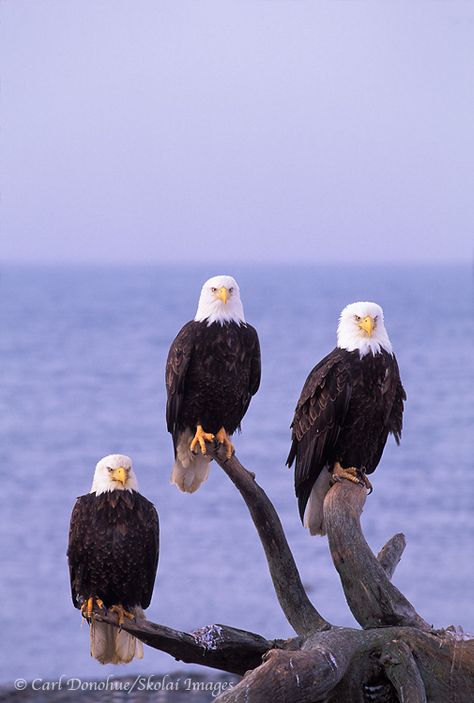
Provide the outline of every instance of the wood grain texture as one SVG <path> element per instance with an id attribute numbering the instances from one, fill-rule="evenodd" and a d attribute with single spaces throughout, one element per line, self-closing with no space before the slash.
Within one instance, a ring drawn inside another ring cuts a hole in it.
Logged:
<path id="1" fill-rule="evenodd" d="M 379 560 L 374 556 L 363 535 L 360 523 L 360 517 L 366 498 L 366 488 L 349 481 L 344 480 L 335 484 L 327 494 L 324 503 L 324 517 L 332 559 L 339 574 L 348 604 L 355 618 L 363 628 L 368 628 L 401 625 L 414 626 L 426 631 L 430 631 L 430 626 L 417 613 L 411 604 L 399 590 L 391 583 L 387 574 Z"/>
<path id="2" fill-rule="evenodd" d="M 363 703 L 376 700 L 397 703 L 471 703 L 474 699 L 474 640 L 459 629 L 432 630 L 390 580 L 405 548 L 405 537 L 400 533 L 391 538 L 375 558 L 361 531 L 360 516 L 366 497 L 365 489 L 346 480 L 336 483 L 326 497 L 324 507 L 330 550 L 350 608 L 363 629 L 335 627 L 326 621 L 308 599 L 275 508 L 252 474 L 243 467 L 235 456 L 227 460 L 223 449 L 208 444 L 209 451 L 239 490 L 248 508 L 263 546 L 279 604 L 298 636 L 288 640 L 268 640 L 260 635 L 224 625 L 212 625 L 188 634 L 146 621 L 124 623 L 123 628 L 150 646 L 166 652 L 184 662 L 199 664 L 244 676 L 239 683 L 215 699 L 221 703 Z M 117 625 L 116 616 L 99 613 L 95 617 Z"/>
<path id="3" fill-rule="evenodd" d="M 315 630 L 325 630 L 331 626 L 312 604 L 306 593 L 276 510 L 265 492 L 255 480 L 255 475 L 244 468 L 235 455 L 227 460 L 224 447 L 210 449 L 209 453 L 222 468 L 240 492 L 246 504 L 256 528 L 266 555 L 269 569 L 279 603 L 287 619 L 297 634 L 305 635 Z"/>

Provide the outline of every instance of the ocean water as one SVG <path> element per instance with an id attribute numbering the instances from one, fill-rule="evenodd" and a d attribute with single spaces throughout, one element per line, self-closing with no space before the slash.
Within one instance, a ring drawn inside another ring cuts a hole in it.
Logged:
<path id="1" fill-rule="evenodd" d="M 323 615 L 335 624 L 354 625 L 324 539 L 309 537 L 299 523 L 290 472 L 284 465 L 289 446 L 289 424 L 303 382 L 312 366 L 334 346 L 338 313 L 347 302 L 370 298 L 382 304 L 408 396 L 402 445 L 397 448 L 391 438 L 373 481 L 375 490 L 367 502 L 362 523 L 369 543 L 376 552 L 393 533 L 403 530 L 409 544 L 393 579 L 425 619 L 439 627 L 457 623 L 474 632 L 473 407 L 472 281 L 470 267 L 236 267 L 211 265 L 184 268 L 4 267 L 0 268 L 1 467 L 1 584 L 0 591 L 3 655 L 0 661 L 0 684 L 20 677 L 50 679 L 63 675 L 93 679 L 113 674 L 173 672 L 184 667 L 164 654 L 147 648 L 144 659 L 125 668 L 103 667 L 88 655 L 88 634 L 70 600 L 66 553 L 69 517 L 76 496 L 88 492 L 96 460 L 111 451 L 132 455 L 142 492 L 157 505 L 161 521 L 162 546 L 156 588 L 148 616 L 153 621 L 188 631 L 210 623 L 223 623 L 258 632 L 272 639 L 293 634 L 278 606 L 259 541 L 242 500 L 221 470 L 213 465 L 208 482 L 194 496 L 182 495 L 169 482 L 173 446 L 165 426 L 164 367 L 169 344 L 182 325 L 193 317 L 201 284 L 208 276 L 225 271 L 237 275 L 248 321 L 257 327 L 261 341 L 263 368 L 261 389 L 253 401 L 235 443 L 239 459 L 254 472 L 278 510 L 308 592 Z"/>

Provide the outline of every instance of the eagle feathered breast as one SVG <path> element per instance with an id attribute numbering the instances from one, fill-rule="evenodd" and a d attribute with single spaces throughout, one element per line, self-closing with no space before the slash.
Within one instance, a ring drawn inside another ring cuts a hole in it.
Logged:
<path id="1" fill-rule="evenodd" d="M 403 401 L 407 398 L 401 382 L 396 357 L 383 350 L 376 354 L 371 353 L 361 357 L 358 350 L 349 351 L 337 347 L 318 363 L 309 374 L 304 385 L 296 408 L 292 425 L 292 443 L 287 463 L 290 467 L 296 458 L 295 487 L 300 515 L 302 520 L 312 488 L 324 467 L 331 471 L 335 462 L 339 462 L 343 468 L 354 467 L 369 473 L 373 472 L 379 463 L 389 432 L 399 443 L 402 427 Z"/>
<path id="2" fill-rule="evenodd" d="M 73 509 L 70 525 L 68 555 L 72 599 L 75 607 L 79 608 L 84 600 L 90 597 L 99 597 L 107 608 L 118 603 L 128 610 L 136 606 L 146 609 L 150 603 L 157 569 L 159 553 L 159 524 L 157 512 L 152 503 L 136 491 L 114 490 L 99 494 L 91 493 L 79 497 Z"/>
<path id="3" fill-rule="evenodd" d="M 194 428 L 200 423 L 207 432 L 216 433 L 223 426 L 230 435 L 237 430 L 248 408 L 251 398 L 259 388 L 261 371 L 260 352 L 258 337 L 255 329 L 250 324 L 233 322 L 213 323 L 191 321 L 183 327 L 171 345 L 166 366 L 166 386 L 168 396 L 166 414 L 167 426 L 171 434 L 176 448 L 179 433 L 188 428 Z"/>

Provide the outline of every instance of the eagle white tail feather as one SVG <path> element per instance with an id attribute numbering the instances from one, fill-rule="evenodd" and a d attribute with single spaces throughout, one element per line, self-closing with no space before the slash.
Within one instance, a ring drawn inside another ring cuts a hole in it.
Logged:
<path id="1" fill-rule="evenodd" d="M 326 535 L 326 530 L 324 525 L 323 512 L 323 506 L 325 497 L 330 487 L 330 480 L 331 476 L 329 472 L 324 468 L 319 475 L 312 489 L 305 509 L 304 518 L 304 527 L 309 529 L 311 535 Z"/>
<path id="2" fill-rule="evenodd" d="M 93 620 L 90 626 L 90 649 L 91 655 L 103 664 L 115 664 L 128 663 L 135 658 L 139 659 L 143 658 L 143 643 L 135 637 L 113 625 L 106 623 Z M 145 619 L 143 611 L 139 606 L 131 609 L 137 620 Z"/>
<path id="3" fill-rule="evenodd" d="M 179 436 L 177 445 L 175 462 L 173 466 L 170 481 L 178 487 L 182 492 L 193 493 L 207 480 L 209 472 L 210 456 L 202 455 L 200 451 L 196 454 L 190 451 L 189 446 L 193 437 L 193 433 L 187 429 Z"/>

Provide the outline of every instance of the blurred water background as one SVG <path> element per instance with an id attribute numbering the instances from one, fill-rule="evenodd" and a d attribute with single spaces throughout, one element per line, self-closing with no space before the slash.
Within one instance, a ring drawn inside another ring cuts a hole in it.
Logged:
<path id="1" fill-rule="evenodd" d="M 238 277 L 247 318 L 260 332 L 263 372 L 261 389 L 251 405 L 235 444 L 240 461 L 254 472 L 278 510 L 307 589 L 325 618 L 340 625 L 354 625 L 324 539 L 309 537 L 299 523 L 290 472 L 284 465 L 289 445 L 289 424 L 303 382 L 312 366 L 334 346 L 339 309 L 356 300 L 373 299 L 382 305 L 408 397 L 401 447 L 390 438 L 363 515 L 364 532 L 376 552 L 393 533 L 403 530 L 409 544 L 393 579 L 425 619 L 439 627 L 457 623 L 474 632 L 474 493 L 472 479 L 473 388 L 472 284 L 469 266 L 430 267 L 362 266 L 236 267 L 212 265 L 191 267 L 5 267 L 0 268 L 1 468 L 1 586 L 3 655 L 0 660 L 0 684 L 22 678 L 73 676 L 96 678 L 114 674 L 171 672 L 184 667 L 163 653 L 146 648 L 144 660 L 122 668 L 104 667 L 89 657 L 88 634 L 70 600 L 66 553 L 69 517 L 76 496 L 88 492 L 96 461 L 111 451 L 132 455 L 142 493 L 156 504 L 161 518 L 162 545 L 156 588 L 148 616 L 153 621 L 188 631 L 206 624 L 223 623 L 258 632 L 272 639 L 293 634 L 276 601 L 261 546 L 240 496 L 216 465 L 199 493 L 183 496 L 169 482 L 173 446 L 165 427 L 164 367 L 170 342 L 183 324 L 194 316 L 201 284 L 208 276 L 228 272 Z"/>

